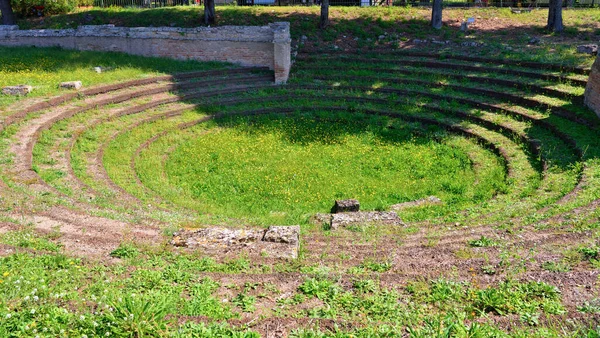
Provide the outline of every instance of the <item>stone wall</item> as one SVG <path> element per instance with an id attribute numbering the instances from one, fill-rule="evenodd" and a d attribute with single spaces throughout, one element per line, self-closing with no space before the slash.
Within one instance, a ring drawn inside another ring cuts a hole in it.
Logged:
<path id="1" fill-rule="evenodd" d="M 268 67 L 275 71 L 275 83 L 286 83 L 290 68 L 290 40 L 289 23 L 279 22 L 263 26 L 234 26 L 186 28 L 159 27 L 155 28 L 145 27 L 137 28 L 115 27 L 114 25 L 82 26 L 76 29 L 52 30 L 19 30 L 17 26 L 0 26 L 0 46 L 33 46 L 40 47 L 59 46 L 66 49 L 97 51 L 112 51 L 144 56 L 165 57 L 183 60 L 190 59 L 204 61 L 224 61 L 246 66 Z"/>
<path id="2" fill-rule="evenodd" d="M 590 108 L 600 117 L 600 54 L 596 60 L 592 68 L 588 82 L 586 87 L 585 96 L 585 104 Z"/>

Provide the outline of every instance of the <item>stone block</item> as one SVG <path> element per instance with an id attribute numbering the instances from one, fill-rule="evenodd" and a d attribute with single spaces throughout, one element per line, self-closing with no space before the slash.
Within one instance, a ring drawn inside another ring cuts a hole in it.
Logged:
<path id="1" fill-rule="evenodd" d="M 295 245 L 299 243 L 300 226 L 270 226 L 265 233 L 262 240 L 267 242 L 284 243 Z"/>
<path id="2" fill-rule="evenodd" d="M 11 86 L 3 87 L 2 92 L 3 94 L 8 95 L 16 96 L 19 95 L 26 95 L 32 91 L 32 86 L 26 85 L 19 85 L 15 86 Z"/>
<path id="3" fill-rule="evenodd" d="M 218 227 L 189 230 L 181 230 L 174 233 L 170 244 L 177 247 L 182 247 L 194 250 L 199 249 L 208 254 L 214 254 L 218 255 L 224 252 L 240 252 L 242 251 L 258 253 L 270 257 L 277 258 L 296 259 L 298 254 L 300 226 L 272 226 L 267 229 L 231 229 Z"/>
<path id="4" fill-rule="evenodd" d="M 18 25 L 0 25 L 0 31 L 14 31 L 19 30 L 19 29 Z"/>
<path id="5" fill-rule="evenodd" d="M 587 84 L 584 97 L 584 101 L 587 106 L 595 112 L 598 117 L 600 117 L 600 56 L 598 56 L 595 62 L 592 67 L 591 72 Z"/>
<path id="6" fill-rule="evenodd" d="M 331 220 L 331 229 L 334 230 L 340 227 L 344 227 L 352 225 L 391 225 L 396 226 L 401 225 L 405 225 L 400 218 L 395 212 L 374 211 L 370 212 L 361 212 L 339 213 L 333 214 Z"/>
<path id="7" fill-rule="evenodd" d="M 354 199 L 349 199 L 347 200 L 336 200 L 331 210 L 331 213 L 352 212 L 358 212 L 360 207 L 359 201 Z"/>
<path id="8" fill-rule="evenodd" d="M 68 82 L 64 82 L 60 83 L 59 87 L 65 89 L 75 89 L 77 90 L 81 88 L 82 86 L 82 82 L 80 81 L 70 81 Z"/>
<path id="9" fill-rule="evenodd" d="M 598 45 L 594 44 L 587 44 L 585 45 L 581 45 L 577 46 L 577 53 L 592 55 L 594 56 L 598 54 Z"/>
<path id="10" fill-rule="evenodd" d="M 173 234 L 172 245 L 182 247 L 194 248 L 206 246 L 216 246 L 225 245 L 229 246 L 236 245 L 242 245 L 253 242 L 260 241 L 264 235 L 264 230 L 255 230 L 231 229 L 215 227 L 216 228 L 206 228 L 195 230 L 187 230 L 179 231 Z"/>

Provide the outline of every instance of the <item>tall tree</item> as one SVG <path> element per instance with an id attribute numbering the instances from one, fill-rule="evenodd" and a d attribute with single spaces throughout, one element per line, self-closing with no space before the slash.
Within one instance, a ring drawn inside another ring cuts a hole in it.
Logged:
<path id="1" fill-rule="evenodd" d="M 2 24 L 5 25 L 14 25 L 16 24 L 16 20 L 11 6 L 11 0 L 0 0 L 0 10 L 2 17 Z"/>
<path id="2" fill-rule="evenodd" d="M 563 0 L 550 0 L 549 5 L 549 9 L 548 20 L 546 28 L 551 31 L 556 32 L 562 32 L 564 28 L 563 24 L 562 13 L 562 8 Z"/>
<path id="3" fill-rule="evenodd" d="M 433 0 L 431 26 L 436 29 L 441 29 L 442 27 L 442 0 Z"/>
<path id="4" fill-rule="evenodd" d="M 204 0 L 204 22 L 206 25 L 210 25 L 215 23 L 215 1 L 213 0 Z"/>
<path id="5" fill-rule="evenodd" d="M 329 10 L 329 0 L 321 0 L 321 13 L 319 27 L 322 29 L 326 28 L 329 24 L 329 16 L 328 18 Z"/>

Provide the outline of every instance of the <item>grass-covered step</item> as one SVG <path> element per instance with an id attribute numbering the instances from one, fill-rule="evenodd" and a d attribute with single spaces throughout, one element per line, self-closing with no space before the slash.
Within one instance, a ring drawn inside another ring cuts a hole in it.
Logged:
<path id="1" fill-rule="evenodd" d="M 411 91 L 415 94 L 419 94 L 430 97 L 441 97 L 438 95 L 461 98 L 472 101 L 493 104 L 516 105 L 537 110 L 544 111 L 548 114 L 552 114 L 568 118 L 591 127 L 596 127 L 598 124 L 597 120 L 592 111 L 580 105 L 573 105 L 572 103 L 553 98 L 548 99 L 539 96 L 525 97 L 503 92 L 493 90 L 469 87 L 438 82 L 434 82 L 412 79 L 404 79 L 369 77 L 337 76 L 333 78 L 323 77 L 315 77 L 331 87 L 355 86 L 358 88 L 367 88 L 364 84 L 370 84 L 372 90 L 382 91 L 387 87 L 403 90 L 407 93 Z"/>
<path id="2" fill-rule="evenodd" d="M 503 86 L 507 90 L 512 92 L 525 94 L 534 93 L 557 97 L 564 99 L 571 99 L 582 100 L 584 89 L 583 87 L 572 87 L 567 90 L 563 89 L 556 89 L 551 86 L 545 85 L 553 82 L 545 82 L 538 84 L 531 81 L 515 81 L 513 77 L 507 77 L 505 78 L 481 76 L 486 74 L 471 75 L 460 72 L 443 72 L 421 68 L 408 69 L 407 67 L 397 68 L 357 65 L 344 65 L 344 74 L 351 75 L 368 75 L 380 73 L 384 70 L 387 76 L 413 76 L 421 79 L 426 78 L 439 81 L 445 81 L 454 80 L 461 84 L 474 84 L 490 86 Z M 329 73 L 339 75 L 339 67 L 335 66 L 300 65 L 301 69 L 296 71 L 295 74 L 304 73 L 310 74 L 318 70 L 321 77 Z"/>
<path id="3" fill-rule="evenodd" d="M 376 61 L 388 64 L 397 64 L 424 67 L 432 68 L 462 70 L 480 72 L 490 72 L 530 78 L 535 79 L 551 80 L 558 82 L 569 82 L 581 86 L 585 86 L 587 82 L 579 75 L 568 75 L 554 74 L 546 72 L 533 71 L 525 68 L 509 67 L 500 67 L 480 65 L 464 62 L 427 61 L 423 60 L 405 58 L 401 59 L 377 58 Z M 355 62 L 361 62 L 368 65 L 373 59 L 361 57 L 352 57 L 347 60 Z M 308 56 L 304 60 L 319 61 L 324 59 L 320 57 Z M 343 59 L 343 57 L 338 59 Z"/>
<path id="4" fill-rule="evenodd" d="M 173 147 L 166 147 L 165 151 L 171 152 L 174 150 Z M 282 112 L 285 110 L 281 108 L 274 108 L 273 111 Z M 144 172 L 143 172 L 139 174 L 142 176 L 142 182 L 144 179 L 143 177 L 149 175 Z M 162 183 L 160 184 L 155 184 L 152 186 L 156 187 L 165 185 Z M 244 115 L 244 112 L 236 112 L 234 114 Z M 349 113 L 351 114 L 342 114 L 350 117 L 354 113 Z M 328 111 L 328 109 L 326 108 L 321 108 L 324 112 Z M 179 195 L 180 191 L 181 190 L 175 189 L 172 191 L 178 191 Z M 148 166 L 146 167 L 150 169 L 154 167 L 152 166 Z M 205 131 L 199 134 L 204 136 Z M 159 177 L 159 178 L 163 175 L 154 175 Z M 172 140 L 171 142 L 165 143 L 168 144 L 172 144 Z M 339 107 L 337 110 L 333 109 L 335 111 L 339 111 Z M 167 167 L 168 166 L 168 162 L 166 162 Z M 170 141 L 173 138 L 169 138 Z M 187 200 L 185 199 L 181 199 L 185 201 Z M 307 111 L 311 109 L 306 109 Z M 146 166 L 144 166 L 145 170 Z M 173 194 L 176 196 L 177 194 Z M 301 108 L 300 113 L 302 110 Z M 409 118 L 410 120 L 410 117 L 406 117 Z M 140 165 L 137 166 L 140 167 Z M 259 112 L 258 110 L 257 113 Z M 157 162 L 152 162 L 155 163 Z"/>
<path id="5" fill-rule="evenodd" d="M 395 51 L 379 51 L 375 53 L 366 52 L 362 55 L 371 57 L 390 56 L 417 57 L 433 59 L 448 60 L 446 59 L 468 62 L 487 63 L 497 65 L 513 65 L 521 67 L 543 70 L 549 70 L 559 72 L 574 73 L 584 75 L 589 75 L 590 68 L 580 67 L 550 63 L 536 62 L 517 60 L 484 57 L 468 55 L 455 55 L 448 53 L 438 53 L 410 50 L 397 50 Z M 355 54 L 341 52 L 335 53 L 330 52 L 326 53 L 336 56 L 352 56 Z M 300 53 L 300 58 L 311 55 L 307 53 Z"/>

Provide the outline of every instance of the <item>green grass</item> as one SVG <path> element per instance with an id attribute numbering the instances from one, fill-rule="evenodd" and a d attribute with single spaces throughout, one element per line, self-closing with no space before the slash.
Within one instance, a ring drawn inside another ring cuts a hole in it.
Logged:
<path id="1" fill-rule="evenodd" d="M 196 70 L 202 70 L 226 67 L 225 63 L 212 62 L 178 61 L 162 58 L 152 58 L 129 55 L 118 53 L 106 53 L 64 50 L 57 48 L 46 48 L 0 47 L 0 87 L 23 84 L 34 86 L 33 91 L 26 97 L 40 97 L 60 94 L 67 91 L 59 89 L 59 83 L 66 81 L 82 81 L 84 88 L 96 85 L 166 74 Z M 6 106 L 23 98 L 0 95 L 0 115 L 6 115 L 12 111 L 6 111 Z M 100 73 L 95 72 L 94 67 L 99 66 L 110 68 L 110 70 Z"/>
<path id="2" fill-rule="evenodd" d="M 8 337 L 17 332 L 23 335 L 72 336 L 129 336 L 131 332 L 150 337 L 258 337 L 253 331 L 221 324 L 196 324 L 192 322 L 178 324 L 177 317 L 202 316 L 216 321 L 239 318 L 245 313 L 253 313 L 264 302 L 277 296 L 277 304 L 270 309 L 261 309 L 261 314 L 300 316 L 324 319 L 346 320 L 358 323 L 380 322 L 352 331 L 342 330 L 336 336 L 378 337 L 397 330 L 408 330 L 412 336 L 430 336 L 442 327 L 459 336 L 468 332 L 476 332 L 484 336 L 521 337 L 522 332 L 528 332 L 528 336 L 561 336 L 559 327 L 553 328 L 537 327 L 540 316 L 564 313 L 560 290 L 544 282 L 521 282 L 508 280 L 485 287 L 450 279 L 438 279 L 427 282 L 412 281 L 405 287 L 390 290 L 369 276 L 343 283 L 335 274 L 324 274 L 298 281 L 297 288 L 282 295 L 280 290 L 268 283 L 233 282 L 224 286 L 205 274 L 223 273 L 258 272 L 263 268 L 242 259 L 221 263 L 191 255 L 141 250 L 140 257 L 130 257 L 117 264 L 103 266 L 55 253 L 38 254 L 18 253 L 0 259 L 0 332 Z M 522 324 L 533 326 L 526 330 L 518 328 L 509 334 L 498 329 L 484 319 L 491 314 L 502 315 L 514 314 Z M 596 312 L 594 303 L 586 303 L 579 308 L 583 312 Z M 309 337 L 310 328 L 294 332 L 296 336 Z M 304 304 L 315 304 L 314 298 L 322 305 L 305 307 Z M 293 270 L 297 263 L 283 263 Z M 333 334 L 322 332 L 318 336 Z"/>
<path id="3" fill-rule="evenodd" d="M 314 115 L 301 114 L 283 118 L 277 116 L 223 119 L 201 136 L 178 146 L 169 157 L 165 170 L 171 186 L 179 188 L 183 195 L 198 201 L 198 210 L 231 217 L 257 219 L 266 225 L 273 222 L 287 224 L 303 222 L 314 213 L 328 211 L 335 199 L 358 198 L 364 210 L 384 209 L 392 204 L 421 198 L 435 193 L 451 203 L 462 203 L 464 199 L 477 193 L 485 195 L 495 192 L 468 192 L 474 181 L 470 160 L 467 155 L 442 143 L 431 141 L 426 137 L 414 135 L 409 126 L 396 121 L 357 115 L 323 113 Z M 451 178 L 460 175 L 463 179 L 458 183 Z"/>
<path id="4" fill-rule="evenodd" d="M 108 115 L 132 104 L 117 104 L 83 113 L 56 123 L 40 134 L 33 153 L 34 168 L 44 181 L 69 197 L 35 192 L 24 183 L 12 181 L 13 160 L 10 150 L 18 131 L 38 115 L 34 114 L 0 133 L 0 169 L 9 189 L 0 191 L 0 220 L 22 225 L 22 230 L 0 234 L 0 247 L 16 251 L 0 257 L 0 336 L 113 336 L 210 337 L 255 337 L 268 321 L 299 322 L 291 337 L 391 337 L 399 332 L 411 337 L 597 337 L 599 333 L 582 315 L 598 313 L 597 295 L 592 292 L 574 302 L 570 276 L 586 276 L 600 265 L 597 244 L 600 210 L 585 210 L 587 204 L 600 198 L 600 143 L 596 130 L 552 114 L 542 106 L 527 108 L 511 105 L 507 108 L 548 123 L 567 135 L 567 141 L 530 120 L 458 103 L 460 97 L 498 105 L 502 100 L 449 88 L 403 83 L 392 79 L 421 80 L 520 94 L 589 119 L 596 117 L 573 100 L 531 93 L 526 89 L 456 79 L 463 72 L 402 66 L 384 61 L 403 56 L 369 54 L 371 69 L 354 69 L 361 64 L 348 58 L 319 57 L 296 61 L 289 86 L 249 91 L 183 102 L 200 104 L 179 116 L 139 123 L 183 105 L 168 105 L 137 114 L 110 119 Z M 104 216 L 142 224 L 162 224 L 166 236 L 176 228 L 215 224 L 237 226 L 302 223 L 300 257 L 294 261 L 226 252 L 211 259 L 201 250 L 189 254 L 162 244 L 152 248 L 124 239 L 97 262 L 65 255 L 58 232 L 39 234 L 17 215 L 28 209 L 39 213 L 58 205 L 85 211 L 72 201 L 103 209 Z M 334 231 L 306 223 L 312 213 L 329 210 L 334 198 L 358 197 L 363 209 L 385 209 L 388 205 L 431 195 L 439 196 L 444 203 L 410 208 L 399 212 L 407 227 L 360 225 Z M 102 164 L 113 181 L 142 203 L 125 200 L 108 182 L 96 179 L 91 166 L 103 148 Z M 71 158 L 75 175 L 99 193 L 91 198 L 69 179 L 63 156 L 74 141 Z M 479 135 L 479 141 L 430 125 L 405 120 L 422 116 Z M 531 83 L 581 95 L 582 86 L 535 79 Z M 70 54 L 66 51 L 32 49 L 31 62 Z M 219 112 L 226 116 L 180 131 L 175 126 Z M 337 14 L 373 16 L 382 11 L 339 8 Z M 529 79 L 488 72 L 472 72 L 477 75 L 529 83 Z M 540 155 L 533 154 L 521 138 L 537 139 L 542 145 Z M 261 20 L 273 19 L 264 9 L 251 8 L 238 13 L 257 13 Z M 167 72 L 185 69 L 191 64 L 168 61 Z M 267 108 L 272 114 L 242 117 L 239 113 Z M 123 61 L 121 54 L 93 54 L 103 60 Z M 442 101 L 420 96 L 416 92 L 447 95 Z M 99 123 L 73 139 L 80 129 L 98 119 Z M 380 28 L 396 29 L 383 19 L 369 34 Z M 368 113 L 373 111 L 398 113 L 400 118 Z M 490 10 L 488 14 L 508 18 L 506 12 Z M 560 201 L 582 180 L 581 189 Z M 326 66 L 352 69 L 339 74 Z M 144 148 L 146 140 L 169 131 Z M 55 66 L 47 68 L 50 75 L 63 71 Z M 493 123 L 496 129 L 481 127 L 480 122 Z M 421 10 L 405 9 L 404 15 L 414 15 Z M 393 71 L 404 69 L 416 70 L 410 75 Z M 490 143 L 502 150 L 502 155 L 490 150 Z M 66 60 L 77 68 L 77 56 Z M 365 31 L 347 23 L 356 34 Z M 528 59 L 546 58 L 534 52 Z M 189 9 L 173 9 L 174 16 Z M 405 96 L 393 90 L 411 90 Z M 233 103 L 229 99 L 254 99 Z"/>

